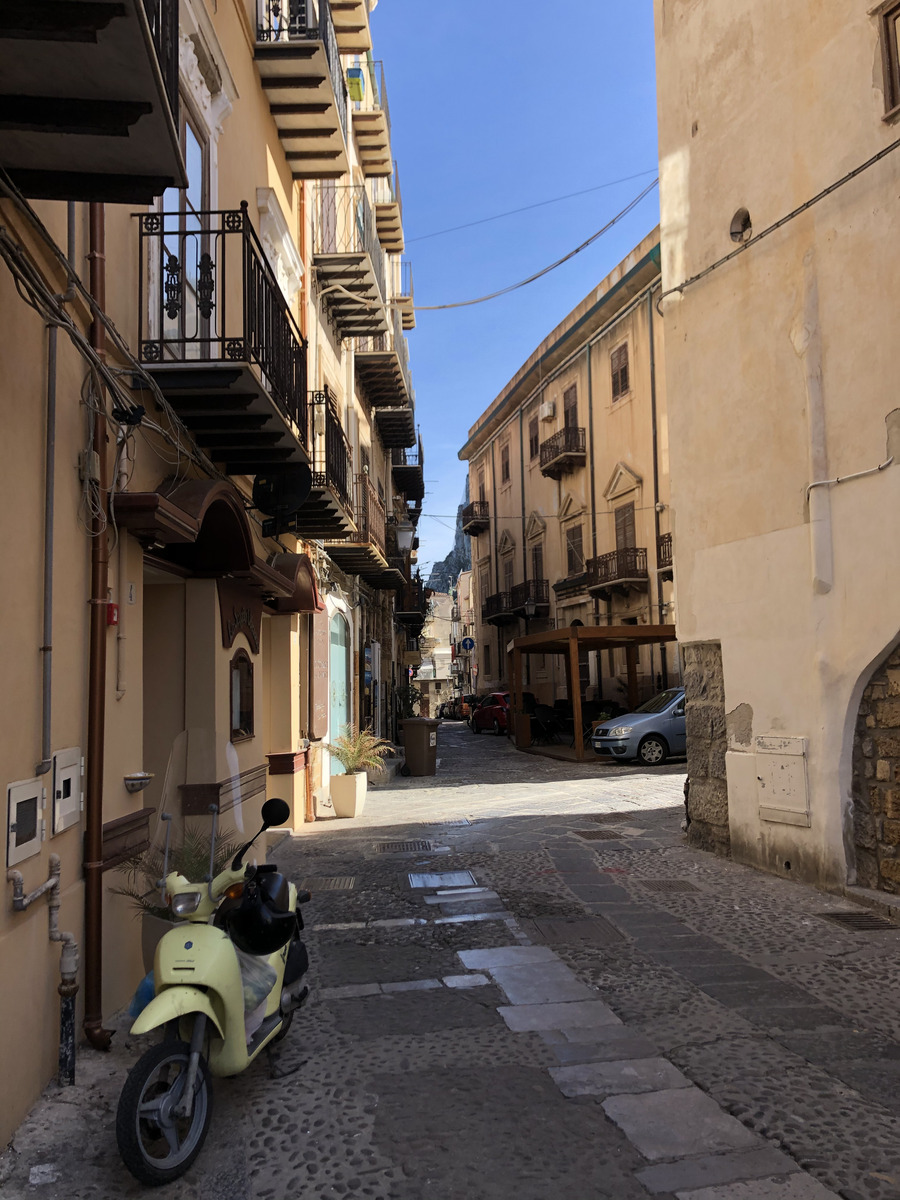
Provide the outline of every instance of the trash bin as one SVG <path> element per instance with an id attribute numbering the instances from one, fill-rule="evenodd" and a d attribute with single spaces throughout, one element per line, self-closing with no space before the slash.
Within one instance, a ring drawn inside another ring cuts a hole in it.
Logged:
<path id="1" fill-rule="evenodd" d="M 423 718 L 408 718 L 402 721 L 402 738 L 405 755 L 405 765 L 408 770 L 402 773 L 414 776 L 433 776 L 436 772 L 437 744 L 437 728 L 442 723 L 439 719 Z"/>

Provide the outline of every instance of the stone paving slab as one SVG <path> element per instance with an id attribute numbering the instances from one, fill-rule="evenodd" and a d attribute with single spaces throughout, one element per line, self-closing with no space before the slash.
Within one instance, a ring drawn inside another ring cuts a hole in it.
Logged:
<path id="1" fill-rule="evenodd" d="M 704 1188 L 697 1190 L 676 1192 L 678 1200 L 840 1200 L 836 1193 L 826 1188 L 808 1175 L 802 1174 L 793 1174 L 786 1177 L 762 1179 Z"/>
<path id="2" fill-rule="evenodd" d="M 504 991 L 511 1005 L 527 1005 L 597 999 L 596 992 L 585 984 L 562 962 L 552 962 L 490 968 L 494 980 Z"/>
<path id="3" fill-rule="evenodd" d="M 496 967 L 511 966 L 529 963 L 544 963 L 558 960 L 556 955 L 550 947 L 534 946 L 505 946 L 491 949 L 483 949 L 463 951 L 458 956 L 465 967 L 474 970 L 490 970 Z"/>
<path id="4" fill-rule="evenodd" d="M 759 1177 L 769 1177 L 775 1174 L 784 1175 L 801 1170 L 794 1160 L 773 1147 L 766 1146 L 756 1150 L 688 1159 L 649 1167 L 637 1172 L 637 1178 L 650 1193 L 674 1193 L 711 1187 Z"/>
<path id="5" fill-rule="evenodd" d="M 550 1074 L 564 1095 L 572 1097 L 586 1095 L 608 1096 L 624 1094 L 632 1094 L 690 1087 L 690 1081 L 665 1058 L 649 1058 L 599 1062 L 574 1065 L 565 1065 L 550 1069 Z"/>
<path id="6" fill-rule="evenodd" d="M 557 1061 L 562 1065 L 602 1062 L 626 1059 L 636 1059 L 652 1057 L 657 1053 L 657 1048 L 648 1038 L 626 1026 L 611 1026 L 598 1029 L 588 1029 L 560 1031 L 563 1036 L 561 1040 L 548 1042 Z M 623 1035 L 615 1040 L 599 1041 L 596 1036 L 605 1032 L 618 1032 Z M 582 1038 L 573 1037 L 581 1033 Z"/>
<path id="7" fill-rule="evenodd" d="M 721 1151 L 757 1147 L 760 1140 L 736 1119 L 724 1113 L 715 1100 L 694 1086 L 639 1095 L 618 1095 L 604 1101 L 602 1107 L 613 1122 L 618 1125 L 643 1156 L 650 1161 L 696 1155 L 707 1155 Z"/>
<path id="8" fill-rule="evenodd" d="M 529 1005 L 501 1006 L 497 1011 L 512 1031 L 521 1032 L 612 1025 L 621 1025 L 621 1021 L 609 1007 L 597 1000 L 586 1000 L 566 1003 L 553 1003 Z"/>

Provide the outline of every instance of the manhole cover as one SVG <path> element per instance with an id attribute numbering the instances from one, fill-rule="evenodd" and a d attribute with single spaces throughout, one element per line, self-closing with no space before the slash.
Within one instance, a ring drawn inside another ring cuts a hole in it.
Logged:
<path id="1" fill-rule="evenodd" d="M 439 889 L 468 888 L 474 886 L 476 882 L 470 871 L 458 871 L 457 872 L 429 873 L 410 873 L 408 877 L 411 888 L 428 888 Z"/>
<path id="2" fill-rule="evenodd" d="M 585 840 L 618 840 L 620 835 L 612 831 L 600 829 L 601 830 L 581 830 L 575 831 L 577 836 Z"/>
<path id="3" fill-rule="evenodd" d="M 824 912 L 816 915 L 851 929 L 863 931 L 887 931 L 896 930 L 897 926 L 889 920 L 872 912 L 864 911 L 836 911 L 834 912 Z"/>
<path id="4" fill-rule="evenodd" d="M 649 879 L 639 881 L 643 887 L 650 891 L 665 894 L 700 894 L 699 889 L 689 882 L 684 880 Z"/>
<path id="5" fill-rule="evenodd" d="M 572 945 L 601 947 L 619 944 L 624 940 L 623 935 L 611 924 L 601 917 L 567 919 L 544 917 L 536 917 L 532 919 L 520 919 L 519 924 L 523 931 L 535 944 L 556 945 Z"/>
<path id="6" fill-rule="evenodd" d="M 350 876 L 342 876 L 338 877 L 307 877 L 300 883 L 300 890 L 306 890 L 313 893 L 321 891 L 345 891 L 354 890 L 356 885 L 356 877 Z"/>
<path id="7" fill-rule="evenodd" d="M 412 840 L 408 841 L 380 842 L 375 843 L 375 850 L 379 853 L 404 853 L 428 851 L 432 850 L 432 843 L 427 840 Z"/>

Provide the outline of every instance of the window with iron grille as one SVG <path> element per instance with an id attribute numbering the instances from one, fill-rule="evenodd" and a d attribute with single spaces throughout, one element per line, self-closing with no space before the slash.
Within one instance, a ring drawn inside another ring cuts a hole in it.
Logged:
<path id="1" fill-rule="evenodd" d="M 501 484 L 510 482 L 510 468 L 509 445 L 505 443 L 500 450 L 501 476 Z"/>
<path id="2" fill-rule="evenodd" d="M 617 508 L 615 512 L 616 550 L 631 548 L 636 545 L 635 532 L 635 504 L 631 502 Z"/>
<path id="3" fill-rule="evenodd" d="M 582 573 L 585 568 L 583 549 L 582 526 L 580 525 L 570 526 L 566 531 L 566 545 L 567 575 L 572 576 Z"/>
<path id="4" fill-rule="evenodd" d="M 879 24 L 883 66 L 885 115 L 893 115 L 900 106 L 900 1 L 890 0 L 890 2 L 881 6 L 877 13 Z"/>
<path id="5" fill-rule="evenodd" d="M 578 426 L 577 411 L 577 387 L 573 384 L 564 391 L 563 399 L 564 419 L 564 428 L 574 428 Z"/>
<path id="6" fill-rule="evenodd" d="M 627 342 L 616 347 L 611 353 L 610 358 L 612 381 L 612 397 L 614 401 L 625 395 L 628 391 L 630 386 L 629 377 L 629 365 L 628 346 Z"/>
<path id="7" fill-rule="evenodd" d="M 539 424 L 537 416 L 531 418 L 529 425 L 529 453 L 532 460 L 538 457 L 540 449 Z"/>
<path id="8" fill-rule="evenodd" d="M 535 543 L 531 548 L 531 563 L 532 569 L 531 578 L 540 580 L 544 578 L 543 555 L 543 541 Z"/>

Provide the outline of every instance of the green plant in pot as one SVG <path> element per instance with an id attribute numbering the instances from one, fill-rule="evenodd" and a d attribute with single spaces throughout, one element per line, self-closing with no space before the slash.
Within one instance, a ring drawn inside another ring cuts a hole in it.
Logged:
<path id="1" fill-rule="evenodd" d="M 367 769 L 381 768 L 383 757 L 391 751 L 391 744 L 376 736 L 370 728 L 361 729 L 349 723 L 335 742 L 326 744 L 326 749 L 343 766 L 345 774 L 333 774 L 330 779 L 332 804 L 337 817 L 355 817 L 363 810 L 367 788 Z"/>

